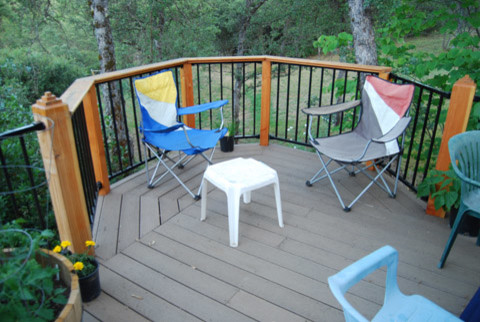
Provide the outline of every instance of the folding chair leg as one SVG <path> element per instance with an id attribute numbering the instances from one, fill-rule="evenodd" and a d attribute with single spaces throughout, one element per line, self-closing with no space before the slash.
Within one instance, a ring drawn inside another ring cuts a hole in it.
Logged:
<path id="1" fill-rule="evenodd" d="M 310 187 L 314 184 L 313 183 L 317 182 L 327 177 L 327 174 L 325 174 L 319 177 L 319 176 L 325 169 L 323 166 L 311 179 L 306 181 L 306 185 Z M 349 173 L 351 172 L 347 170 L 345 165 L 339 163 L 340 167 L 335 169 L 329 173 L 332 175 L 339 171 L 343 170 L 341 169 L 346 169 L 347 173 L 351 174 Z M 331 160 L 330 160 L 325 164 L 328 168 L 328 165 L 333 161 Z"/>
<path id="2" fill-rule="evenodd" d="M 200 198 L 199 194 L 195 195 L 183 182 L 175 173 L 172 169 L 173 169 L 179 165 L 181 165 L 183 161 L 188 155 L 179 156 L 179 160 L 169 167 L 164 160 L 164 156 L 165 152 L 160 155 L 152 148 L 145 142 L 145 152 L 147 148 L 156 156 L 158 161 L 154 171 L 152 175 L 149 175 L 148 164 L 148 159 L 146 156 L 146 163 L 147 183 L 149 188 L 152 188 L 159 182 L 168 174 L 170 173 L 180 184 L 195 200 L 199 200 Z M 159 177 L 155 179 L 160 163 L 165 167 L 166 171 Z M 192 157 L 183 164 L 185 164 L 191 161 L 194 158 Z M 170 157 L 166 159 L 171 160 Z"/>
<path id="3" fill-rule="evenodd" d="M 400 172 L 400 168 L 402 159 L 402 152 L 400 152 L 398 157 L 397 160 L 396 174 L 394 187 L 393 194 L 393 198 L 395 198 L 397 192 L 399 176 Z"/>
<path id="4" fill-rule="evenodd" d="M 350 204 L 348 207 L 348 210 L 352 209 L 351 208 L 363 195 L 374 183 L 378 185 L 383 189 L 390 195 L 392 194 L 390 189 L 384 179 L 382 175 L 388 168 L 393 161 L 395 159 L 393 159 L 380 171 L 374 162 L 374 167 L 377 171 L 377 175 L 373 178 L 364 171 L 364 169 L 360 169 L 368 177 L 372 179 L 369 183 L 357 196 Z M 385 185 L 385 187 L 382 187 L 377 181 L 380 177 L 381 179 Z"/>
<path id="5" fill-rule="evenodd" d="M 350 209 L 346 207 L 333 180 L 330 173 L 327 168 L 327 166 L 330 162 L 331 160 L 327 163 L 326 164 L 320 154 L 318 154 L 326 174 L 334 190 L 341 205 L 344 210 L 348 212 Z M 339 169 L 334 169 L 337 170 Z"/>
<path id="6" fill-rule="evenodd" d="M 180 164 L 180 161 L 170 168 L 168 166 L 164 161 L 160 159 L 159 161 L 164 165 L 168 172 L 165 172 L 160 178 L 156 180 L 154 184 L 158 183 L 167 173 L 170 173 L 179 183 L 195 200 L 199 200 L 200 199 L 198 195 L 193 194 L 193 193 L 173 171 L 172 168 L 176 167 L 179 162 Z M 185 157 L 184 157 L 181 160 L 182 162 Z"/>
<path id="7" fill-rule="evenodd" d="M 207 161 L 207 169 L 208 167 L 208 166 L 213 164 L 212 161 L 213 155 L 215 151 L 215 147 L 214 147 L 211 152 L 210 157 L 205 156 L 203 152 L 199 154 Z M 197 195 L 195 199 L 197 200 L 200 199 L 203 183 L 203 179 L 198 190 Z"/>

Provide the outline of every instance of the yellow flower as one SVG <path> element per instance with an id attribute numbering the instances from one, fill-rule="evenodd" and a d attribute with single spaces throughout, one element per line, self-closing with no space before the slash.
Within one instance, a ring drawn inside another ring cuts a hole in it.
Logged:
<path id="1" fill-rule="evenodd" d="M 53 252 L 58 253 L 60 253 L 62 249 L 62 247 L 57 245 L 53 250 Z"/>
<path id="2" fill-rule="evenodd" d="M 73 266 L 75 270 L 80 271 L 84 268 L 84 264 L 81 262 L 76 262 Z"/>
<path id="3" fill-rule="evenodd" d="M 86 241 L 85 243 L 86 247 L 95 246 L 95 242 L 93 241 Z"/>
<path id="4" fill-rule="evenodd" d="M 62 242 L 61 243 L 61 247 L 64 249 L 71 245 L 72 244 L 68 241 L 64 241 Z"/>

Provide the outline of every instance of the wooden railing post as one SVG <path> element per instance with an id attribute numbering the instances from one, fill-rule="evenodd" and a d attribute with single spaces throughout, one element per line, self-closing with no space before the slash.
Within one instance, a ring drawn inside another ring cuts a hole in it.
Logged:
<path id="1" fill-rule="evenodd" d="M 45 131 L 38 135 L 43 160 L 45 168 L 49 173 L 49 189 L 61 241 L 68 240 L 72 243 L 71 250 L 76 253 L 85 251 L 85 241 L 92 238 L 80 172 L 71 119 L 68 106 L 50 92 L 46 92 L 32 107 L 32 113 L 47 117 L 53 120 L 54 124 L 53 132 Z"/>
<path id="2" fill-rule="evenodd" d="M 261 105 L 261 114 L 260 137 L 260 146 L 269 146 L 270 115 L 271 95 L 271 61 L 265 59 L 262 63 L 262 70 Z"/>
<path id="3" fill-rule="evenodd" d="M 463 132 L 466 130 L 471 110 L 476 89 L 476 85 L 472 79 L 467 75 L 456 82 L 453 87 L 448 110 L 441 143 L 435 169 L 442 171 L 448 170 L 450 163 L 450 159 L 448 147 L 448 140 L 455 135 Z M 427 206 L 426 213 L 432 215 L 444 218 L 445 214 L 444 209 L 435 210 L 433 198 L 429 198 Z"/>
<path id="4" fill-rule="evenodd" d="M 90 150 L 91 148 L 92 161 L 94 169 L 96 182 L 101 182 L 101 187 L 99 191 L 99 195 L 105 195 L 109 193 L 110 189 L 110 185 L 106 161 L 106 155 L 103 141 L 103 137 L 100 124 L 100 120 L 95 86 L 92 86 L 83 99 L 83 104 L 89 140 Z"/>
<path id="5" fill-rule="evenodd" d="M 388 72 L 380 72 L 378 75 L 378 77 L 386 80 L 389 80 L 390 76 L 390 73 Z"/>
<path id="6" fill-rule="evenodd" d="M 181 71 L 181 85 L 182 107 L 194 106 L 193 78 L 192 67 L 191 63 L 185 63 Z M 185 115 L 183 122 L 188 126 L 194 129 L 195 125 L 195 115 L 191 114 L 189 115 Z"/>

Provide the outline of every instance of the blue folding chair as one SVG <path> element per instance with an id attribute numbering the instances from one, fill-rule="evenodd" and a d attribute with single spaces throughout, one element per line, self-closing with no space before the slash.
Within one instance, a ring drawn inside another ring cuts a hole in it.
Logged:
<path id="1" fill-rule="evenodd" d="M 387 245 L 364 257 L 345 268 L 336 274 L 328 278 L 328 284 L 333 294 L 343 308 L 345 319 L 347 321 L 368 321 L 365 317 L 352 306 L 347 300 L 344 295 L 352 286 L 376 270 L 387 265 L 386 286 L 384 302 L 382 307 L 371 321 L 461 321 L 460 319 L 429 300 L 419 295 L 414 295 L 408 296 L 403 294 L 398 287 L 397 280 L 398 252 L 392 247 Z"/>
<path id="2" fill-rule="evenodd" d="M 142 120 L 141 130 L 143 134 L 143 141 L 145 148 L 145 162 L 148 187 L 152 188 L 168 174 L 171 174 L 194 199 L 200 199 L 201 184 L 197 194 L 193 193 L 177 175 L 173 169 L 177 167 L 182 168 L 192 160 L 195 156 L 200 155 L 210 164 L 218 141 L 226 134 L 228 128 L 223 128 L 223 106 L 228 103 L 228 99 L 184 108 L 178 108 L 178 99 L 177 90 L 172 71 L 168 70 L 153 75 L 135 80 L 135 89 L 141 110 Z M 206 130 L 191 128 L 182 123 L 178 118 L 184 115 L 200 113 L 212 109 L 220 109 L 221 124 L 218 129 Z M 147 149 L 159 160 L 150 176 L 148 165 Z M 167 170 L 157 177 L 160 164 Z M 178 156 L 170 156 L 173 151 L 178 151 Z M 204 154 L 208 150 L 212 150 L 209 155 Z"/>
<path id="3" fill-rule="evenodd" d="M 470 131 L 453 136 L 448 143 L 452 167 L 461 182 L 461 197 L 460 206 L 452 229 L 440 261 L 437 267 L 442 268 L 455 241 L 461 223 L 466 214 L 480 219 L 480 131 Z M 480 247 L 480 233 L 476 243 Z"/>

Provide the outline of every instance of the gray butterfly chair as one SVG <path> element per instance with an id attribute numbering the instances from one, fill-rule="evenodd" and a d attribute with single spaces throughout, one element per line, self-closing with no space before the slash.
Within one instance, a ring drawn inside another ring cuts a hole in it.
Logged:
<path id="1" fill-rule="evenodd" d="M 480 219 L 480 131 L 471 131 L 459 134 L 451 138 L 448 143 L 452 167 L 461 182 L 461 196 L 460 207 L 442 256 L 440 261 L 437 267 L 442 268 L 454 243 L 461 223 L 466 214 Z M 480 247 L 480 233 L 476 243 Z"/>
<path id="2" fill-rule="evenodd" d="M 398 183 L 399 168 L 403 146 L 405 131 L 411 119 L 407 114 L 414 94 L 414 86 L 395 84 L 371 75 L 366 77 L 361 100 L 329 106 L 317 107 L 302 109 L 310 118 L 308 130 L 311 145 L 315 148 L 321 163 L 322 167 L 305 185 L 310 186 L 321 179 L 328 178 L 343 209 L 347 212 L 374 183 L 387 192 L 391 197 L 395 197 Z M 312 121 L 314 117 L 323 116 L 346 111 L 361 105 L 361 115 L 357 126 L 350 132 L 323 138 L 315 138 L 312 134 Z M 332 175 L 342 170 L 343 168 L 352 176 L 360 172 L 364 173 L 371 181 L 355 198 L 350 204 L 346 206 L 333 179 Z M 384 172 L 398 159 L 394 186 L 392 190 L 383 177 Z M 366 169 L 373 166 L 377 174 L 373 177 Z M 334 161 L 340 166 L 332 170 L 328 167 Z M 366 161 L 372 161 L 372 164 L 366 165 Z M 401 142 L 397 141 L 402 137 Z M 382 163 L 381 167 L 377 166 Z"/>

